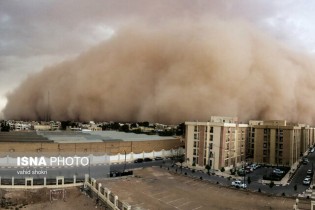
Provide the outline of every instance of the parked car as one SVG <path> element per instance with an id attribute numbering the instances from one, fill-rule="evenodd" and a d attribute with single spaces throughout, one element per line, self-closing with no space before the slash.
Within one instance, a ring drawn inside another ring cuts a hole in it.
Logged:
<path id="1" fill-rule="evenodd" d="M 306 159 L 305 156 L 302 160 L 302 163 L 305 165 L 307 165 L 309 161 L 307 157 Z"/>
<path id="2" fill-rule="evenodd" d="M 308 175 L 312 175 L 312 170 L 310 168 L 307 172 Z"/>
<path id="3" fill-rule="evenodd" d="M 165 160 L 161 157 L 156 157 L 153 159 L 158 160 Z"/>
<path id="4" fill-rule="evenodd" d="M 149 162 L 153 160 L 150 158 L 144 158 L 144 162 Z"/>
<path id="5" fill-rule="evenodd" d="M 134 159 L 134 163 L 142 163 L 144 161 L 143 158 L 139 158 L 135 160 Z"/>
<path id="6" fill-rule="evenodd" d="M 250 173 L 253 172 L 253 168 L 249 166 L 248 165 L 245 169 L 246 173 Z"/>
<path id="7" fill-rule="evenodd" d="M 273 170 L 273 173 L 278 174 L 283 174 L 285 172 L 277 168 Z"/>
<path id="8" fill-rule="evenodd" d="M 304 186 L 305 185 L 309 185 L 311 181 L 311 179 L 309 178 L 305 178 L 303 181 Z"/>
<path id="9" fill-rule="evenodd" d="M 237 180 L 235 182 L 234 180 L 231 184 L 232 186 L 245 189 L 246 187 L 247 189 L 247 185 L 241 181 Z"/>
<path id="10" fill-rule="evenodd" d="M 250 166 L 253 170 L 255 170 L 261 167 L 259 164 L 255 164 L 255 163 Z"/>

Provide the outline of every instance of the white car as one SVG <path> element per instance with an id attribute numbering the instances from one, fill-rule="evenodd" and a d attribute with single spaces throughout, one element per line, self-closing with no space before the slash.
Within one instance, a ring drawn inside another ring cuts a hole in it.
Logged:
<path id="1" fill-rule="evenodd" d="M 281 170 L 276 168 L 276 169 L 273 170 L 273 173 L 278 174 L 283 174 L 285 172 Z"/>
<path id="2" fill-rule="evenodd" d="M 247 189 L 247 185 L 241 181 L 237 180 L 235 181 L 234 181 L 230 184 L 233 186 L 245 189 L 246 187 Z"/>
<path id="3" fill-rule="evenodd" d="M 305 178 L 303 181 L 304 186 L 305 185 L 309 185 L 311 181 L 311 179 L 309 178 Z"/>

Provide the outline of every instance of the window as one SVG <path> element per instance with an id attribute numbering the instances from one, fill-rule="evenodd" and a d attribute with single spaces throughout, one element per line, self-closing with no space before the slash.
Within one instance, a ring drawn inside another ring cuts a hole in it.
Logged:
<path id="1" fill-rule="evenodd" d="M 213 149 L 213 144 L 211 142 L 209 145 L 209 149 Z"/>
<path id="2" fill-rule="evenodd" d="M 263 150 L 263 155 L 267 155 L 267 150 Z"/>
<path id="3" fill-rule="evenodd" d="M 267 148 L 267 144 L 265 142 L 263 145 L 263 148 Z"/>
<path id="4" fill-rule="evenodd" d="M 229 166 L 228 165 L 228 160 L 225 160 L 225 167 Z"/>
<path id="5" fill-rule="evenodd" d="M 194 149 L 193 151 L 193 155 L 197 155 L 197 149 Z"/>
<path id="6" fill-rule="evenodd" d="M 194 135 L 194 139 L 197 140 L 199 139 L 199 136 L 196 132 Z"/>
<path id="7" fill-rule="evenodd" d="M 194 147 L 197 147 L 197 141 L 194 141 Z"/>
<path id="8" fill-rule="evenodd" d="M 282 151 L 279 151 L 279 157 L 282 157 L 283 153 Z"/>
<path id="9" fill-rule="evenodd" d="M 198 126 L 194 126 L 194 131 L 197 132 L 198 130 Z"/>
<path id="10" fill-rule="evenodd" d="M 283 149 L 283 144 L 280 144 L 280 149 Z"/>
<path id="11" fill-rule="evenodd" d="M 210 127 L 210 133 L 213 133 L 213 127 Z"/>
<path id="12" fill-rule="evenodd" d="M 213 135 L 210 135 L 210 141 L 213 141 Z"/>
<path id="13" fill-rule="evenodd" d="M 267 134 L 267 129 L 264 129 L 264 134 Z"/>
<path id="14" fill-rule="evenodd" d="M 283 136 L 280 136 L 279 139 L 280 142 L 283 142 Z"/>

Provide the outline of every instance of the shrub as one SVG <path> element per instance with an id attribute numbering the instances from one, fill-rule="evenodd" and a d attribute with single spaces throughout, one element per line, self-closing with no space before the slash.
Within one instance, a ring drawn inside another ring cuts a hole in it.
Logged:
<path id="1" fill-rule="evenodd" d="M 225 168 L 223 166 L 221 169 L 221 172 L 224 172 L 225 170 Z"/>
<path id="2" fill-rule="evenodd" d="M 230 171 L 231 175 L 235 175 L 236 171 L 235 169 L 230 169 Z"/>
<path id="3" fill-rule="evenodd" d="M 192 166 L 196 166 L 196 164 L 197 163 L 193 162 Z"/>
<path id="4" fill-rule="evenodd" d="M 258 192 L 261 193 L 261 189 L 259 187 Z"/>
<path id="5" fill-rule="evenodd" d="M 271 188 L 275 185 L 273 181 L 272 180 L 269 184 L 270 189 Z"/>
<path id="6" fill-rule="evenodd" d="M 200 176 L 200 180 L 203 180 L 203 177 Z"/>
<path id="7" fill-rule="evenodd" d="M 247 179 L 248 184 L 252 183 L 251 182 L 251 177 L 249 175 Z"/>
<path id="8" fill-rule="evenodd" d="M 282 196 L 285 196 L 285 193 L 283 191 Z"/>
<path id="9" fill-rule="evenodd" d="M 185 175 L 187 175 L 186 171 L 184 174 Z"/>

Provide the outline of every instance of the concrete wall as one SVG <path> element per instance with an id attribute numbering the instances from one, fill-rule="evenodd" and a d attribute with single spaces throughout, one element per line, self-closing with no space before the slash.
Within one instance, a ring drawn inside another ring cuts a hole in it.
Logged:
<path id="1" fill-rule="evenodd" d="M 106 153 L 106 154 L 113 155 L 126 152 L 129 153 L 133 152 L 134 153 L 150 152 L 155 151 L 168 150 L 183 147 L 184 143 L 179 140 L 181 139 L 171 139 L 167 140 L 163 140 L 141 141 L 117 141 L 107 142 L 85 143 L 41 143 L 11 142 L 0 142 L 0 156 L 5 156 L 9 154 L 11 156 L 18 155 L 26 153 L 37 153 L 44 152 L 42 153 L 60 154 L 62 155 L 63 153 L 68 155 L 81 154 Z"/>

